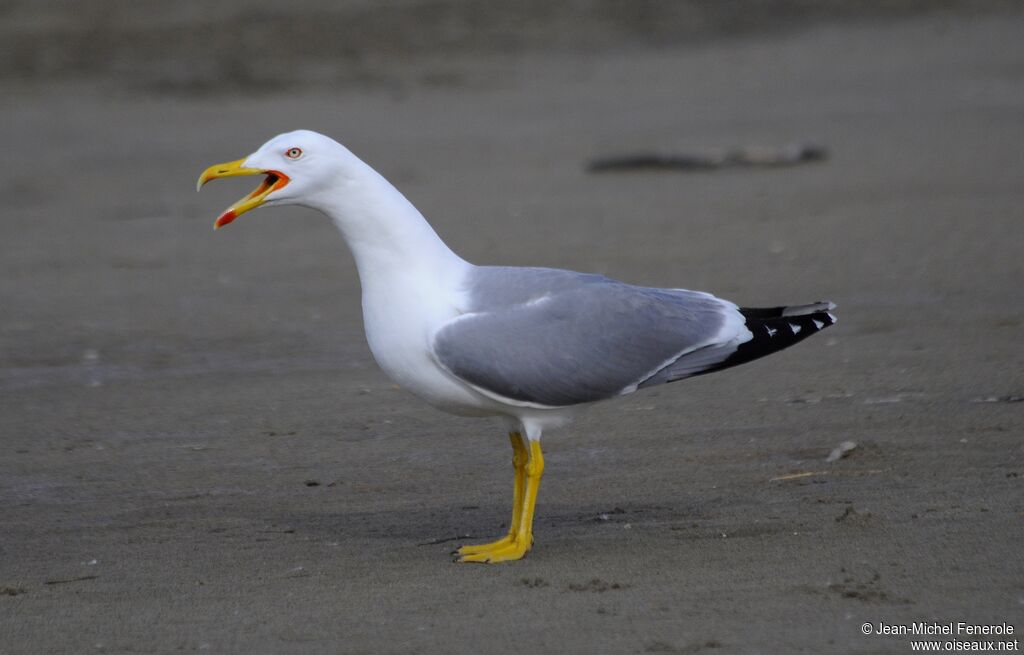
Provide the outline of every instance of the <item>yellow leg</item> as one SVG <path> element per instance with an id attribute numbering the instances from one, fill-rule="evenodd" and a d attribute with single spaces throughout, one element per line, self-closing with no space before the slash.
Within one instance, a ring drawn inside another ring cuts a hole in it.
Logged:
<path id="1" fill-rule="evenodd" d="M 457 552 L 462 556 L 494 550 L 513 544 L 522 512 L 522 506 L 526 475 L 526 467 L 529 456 L 525 440 L 519 432 L 510 432 L 509 436 L 513 450 L 514 484 L 514 492 L 512 516 L 507 536 L 491 543 L 468 545 L 462 546 Z"/>
<path id="2" fill-rule="evenodd" d="M 466 562 L 484 562 L 493 563 L 521 559 L 531 547 L 533 542 L 532 526 L 537 495 L 544 467 L 543 456 L 539 441 L 528 441 L 528 457 L 525 467 L 525 477 L 519 514 L 514 524 L 514 533 L 510 542 L 502 539 L 495 548 L 463 554 L 459 561 Z"/>

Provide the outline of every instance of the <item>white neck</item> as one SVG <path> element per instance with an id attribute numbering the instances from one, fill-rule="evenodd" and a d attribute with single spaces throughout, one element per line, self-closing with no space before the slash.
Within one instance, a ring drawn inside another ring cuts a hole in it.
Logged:
<path id="1" fill-rule="evenodd" d="M 364 288 L 392 282 L 397 277 L 414 277 L 427 284 L 447 286 L 455 282 L 470 265 L 453 252 L 440 238 L 417 209 L 388 181 L 366 164 L 356 159 L 348 172 L 333 184 L 308 199 L 305 204 L 326 214 L 340 230 L 352 253 Z M 353 176 L 351 168 L 357 165 L 359 169 Z"/>

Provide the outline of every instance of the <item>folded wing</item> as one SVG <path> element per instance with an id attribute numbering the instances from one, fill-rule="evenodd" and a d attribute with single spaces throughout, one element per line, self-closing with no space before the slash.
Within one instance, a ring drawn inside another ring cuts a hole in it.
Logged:
<path id="1" fill-rule="evenodd" d="M 527 405 L 555 407 L 595 401 L 635 391 L 643 382 L 692 353 L 702 354 L 696 368 L 711 366 L 725 359 L 751 336 L 736 306 L 705 293 L 632 286 L 600 276 L 550 269 L 480 267 L 474 271 L 468 291 L 468 311 L 436 331 L 432 348 L 436 359 L 449 372 L 486 394 Z"/>

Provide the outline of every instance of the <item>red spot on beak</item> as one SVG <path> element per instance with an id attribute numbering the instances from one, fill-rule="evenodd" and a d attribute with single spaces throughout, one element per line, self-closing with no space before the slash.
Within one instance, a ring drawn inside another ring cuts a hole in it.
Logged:
<path id="1" fill-rule="evenodd" d="M 234 210 L 227 210 L 217 218 L 214 225 L 214 229 L 219 229 L 224 226 L 228 224 L 237 218 L 237 215 Z"/>

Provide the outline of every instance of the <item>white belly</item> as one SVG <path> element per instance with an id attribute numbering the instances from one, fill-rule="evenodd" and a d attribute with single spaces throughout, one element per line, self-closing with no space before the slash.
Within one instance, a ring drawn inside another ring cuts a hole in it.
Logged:
<path id="1" fill-rule="evenodd" d="M 388 292 L 369 293 L 364 285 L 363 302 L 364 325 L 369 346 L 374 358 L 385 373 L 400 386 L 436 408 L 456 415 L 471 416 L 502 415 L 513 419 L 529 438 L 538 438 L 544 429 L 560 426 L 571 420 L 579 407 L 543 408 L 501 399 L 459 380 L 440 366 L 431 354 L 433 336 L 439 328 L 459 315 L 459 298 L 442 296 L 436 288 L 420 288 L 406 280 L 404 284 L 389 284 Z"/>
<path id="2" fill-rule="evenodd" d="M 429 352 L 432 336 L 438 327 L 459 314 L 453 299 L 437 297 L 436 293 L 418 293 L 407 288 L 399 292 L 369 294 L 364 291 L 363 304 L 364 325 L 370 350 L 381 369 L 401 387 L 419 397 L 433 406 L 451 413 L 466 415 L 483 415 L 496 413 L 490 402 L 443 370 L 435 361 Z"/>

